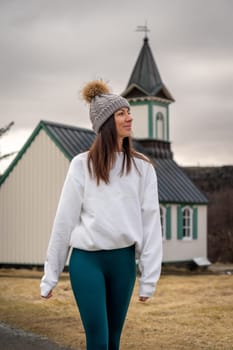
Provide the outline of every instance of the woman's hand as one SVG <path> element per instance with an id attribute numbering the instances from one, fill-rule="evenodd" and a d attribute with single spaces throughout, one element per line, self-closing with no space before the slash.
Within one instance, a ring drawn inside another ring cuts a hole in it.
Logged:
<path id="1" fill-rule="evenodd" d="M 40 296 L 43 298 L 48 299 L 52 297 L 52 289 L 48 294 L 47 296 Z"/>
<path id="2" fill-rule="evenodd" d="M 150 298 L 148 297 L 140 296 L 139 299 L 140 302 L 145 302 Z"/>

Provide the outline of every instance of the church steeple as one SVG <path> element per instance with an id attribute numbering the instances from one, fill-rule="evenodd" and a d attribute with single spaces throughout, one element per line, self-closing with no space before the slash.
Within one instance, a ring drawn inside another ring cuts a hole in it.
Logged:
<path id="1" fill-rule="evenodd" d="M 140 97 L 147 96 L 160 97 L 170 101 L 170 102 L 174 101 L 173 97 L 167 89 L 162 80 L 158 69 L 151 50 L 148 41 L 149 41 L 147 36 L 145 36 L 143 45 L 136 62 L 129 80 L 126 90 L 121 94 L 127 98 Z"/>
<path id="2" fill-rule="evenodd" d="M 169 104 L 175 101 L 163 82 L 158 69 L 150 47 L 147 35 L 145 35 L 142 47 L 133 69 L 127 86 L 125 90 L 122 94 L 129 101 L 134 119 L 133 133 L 135 138 L 142 139 L 148 139 L 163 142 L 170 142 L 169 131 Z M 143 29 L 148 31 L 147 26 L 144 26 Z"/>

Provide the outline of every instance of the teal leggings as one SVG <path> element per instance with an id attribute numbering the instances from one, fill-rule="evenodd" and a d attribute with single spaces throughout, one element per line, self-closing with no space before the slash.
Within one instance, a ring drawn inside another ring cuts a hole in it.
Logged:
<path id="1" fill-rule="evenodd" d="M 71 255 L 69 266 L 70 278 L 73 291 L 79 310 L 85 331 L 86 337 L 87 350 L 118 350 L 119 348 L 121 334 L 135 282 L 136 275 L 135 254 L 135 246 L 112 250 L 90 251 L 86 251 L 74 248 Z"/>

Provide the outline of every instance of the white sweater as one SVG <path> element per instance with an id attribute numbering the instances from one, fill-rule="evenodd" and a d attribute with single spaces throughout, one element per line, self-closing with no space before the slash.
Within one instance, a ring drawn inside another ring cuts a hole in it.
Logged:
<path id="1" fill-rule="evenodd" d="M 41 295 L 46 296 L 56 285 L 66 262 L 70 246 L 88 251 L 107 250 L 127 247 L 135 244 L 136 250 L 136 255 L 139 260 L 139 266 L 141 273 L 139 295 L 151 297 L 156 288 L 156 284 L 160 276 L 162 256 L 162 240 L 156 175 L 153 166 L 149 163 L 143 160 L 135 158 L 140 175 L 133 164 L 129 174 L 120 175 L 123 157 L 123 153 L 118 153 L 115 165 L 110 174 L 110 184 L 105 184 L 102 180 L 97 187 L 96 180 L 90 177 L 87 166 L 87 152 L 75 156 L 71 162 L 62 191 L 55 218 L 46 258 L 44 275 L 41 282 Z"/>

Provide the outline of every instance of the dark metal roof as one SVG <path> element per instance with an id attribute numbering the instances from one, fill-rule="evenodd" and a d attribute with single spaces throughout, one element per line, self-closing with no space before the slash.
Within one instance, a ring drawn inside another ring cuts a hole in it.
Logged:
<path id="1" fill-rule="evenodd" d="M 207 199 L 194 184 L 176 163 L 172 159 L 160 158 L 152 158 L 155 164 L 155 167 L 158 179 L 159 197 L 160 202 L 173 203 L 188 203 L 203 204 L 207 203 Z M 76 127 L 43 121 L 44 128 L 48 130 L 50 135 L 59 145 L 70 160 L 78 153 L 88 150 L 95 138 L 95 135 L 93 131 Z M 134 140 L 134 148 L 148 156 L 146 149 L 142 146 L 138 140 Z"/>
<path id="2" fill-rule="evenodd" d="M 160 202 L 183 203 L 203 204 L 207 204 L 208 200 L 206 197 L 197 187 L 190 179 L 181 168 L 177 165 L 175 161 L 171 159 L 160 159 L 156 158 L 158 159 L 154 159 L 156 172 L 158 178 L 159 198 Z"/>
<path id="3" fill-rule="evenodd" d="M 128 83 L 128 87 L 133 84 L 137 85 L 143 89 L 149 94 L 153 95 L 154 91 L 158 90 L 162 85 L 162 80 L 155 62 L 152 52 L 148 43 L 148 38 L 144 38 L 144 44 L 140 52 L 132 73 Z"/>
<path id="4" fill-rule="evenodd" d="M 95 138 L 95 134 L 93 131 L 86 129 L 52 122 L 42 121 L 43 125 L 55 142 L 59 143 L 58 147 L 59 146 L 69 159 L 71 159 L 77 154 L 88 150 L 93 142 Z"/>
<path id="5" fill-rule="evenodd" d="M 169 100 L 174 101 L 173 97 L 171 95 L 165 86 L 162 80 L 160 75 L 155 61 L 152 52 L 148 43 L 148 37 L 144 38 L 144 43 L 137 60 L 128 83 L 126 90 L 121 94 L 125 97 L 134 97 L 151 96 L 155 96 L 162 97 Z"/>

